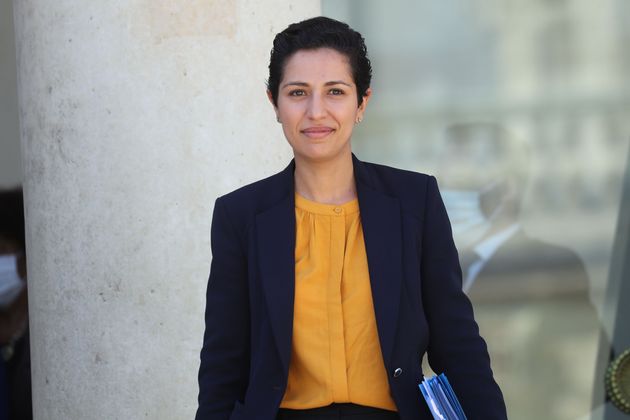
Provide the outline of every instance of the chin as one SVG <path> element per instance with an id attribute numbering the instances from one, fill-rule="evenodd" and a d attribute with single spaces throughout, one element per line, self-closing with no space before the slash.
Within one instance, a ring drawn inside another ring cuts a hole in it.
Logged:
<path id="1" fill-rule="evenodd" d="M 303 159 L 315 162 L 321 162 L 333 159 L 338 157 L 344 153 L 343 149 L 341 150 L 334 150 L 326 148 L 309 148 L 309 150 L 299 149 L 294 149 L 294 155 L 299 156 Z"/>

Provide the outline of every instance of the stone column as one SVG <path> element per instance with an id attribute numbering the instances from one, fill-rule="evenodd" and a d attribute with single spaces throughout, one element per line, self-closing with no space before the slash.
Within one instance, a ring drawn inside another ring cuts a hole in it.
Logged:
<path id="1" fill-rule="evenodd" d="M 35 419 L 192 419 L 196 408 L 198 356 L 202 340 L 204 299 L 210 260 L 209 232 L 214 198 L 246 183 L 281 170 L 292 156 L 264 92 L 272 36 L 291 22 L 319 14 L 319 1 L 285 1 L 135 0 L 124 2 L 61 0 L 14 0 L 20 116 L 27 223 L 28 271 L 34 407 Z"/>

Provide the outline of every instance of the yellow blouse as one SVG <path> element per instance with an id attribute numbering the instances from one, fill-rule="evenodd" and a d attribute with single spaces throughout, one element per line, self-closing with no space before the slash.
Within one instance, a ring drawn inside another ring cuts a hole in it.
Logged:
<path id="1" fill-rule="evenodd" d="M 314 202 L 295 194 L 296 233 L 295 262 L 295 293 L 292 350 L 287 387 L 281 404 L 282 408 L 303 409 L 326 406 L 335 403 L 352 403 L 396 411 L 396 406 L 391 396 L 379 342 L 373 305 L 366 253 L 359 209 L 358 198 L 339 206 Z"/>

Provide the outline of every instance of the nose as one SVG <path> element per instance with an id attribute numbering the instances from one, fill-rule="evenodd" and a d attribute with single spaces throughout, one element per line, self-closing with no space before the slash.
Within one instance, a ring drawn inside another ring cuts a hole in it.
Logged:
<path id="1" fill-rule="evenodd" d="M 322 119 L 326 114 L 326 109 L 324 100 L 320 94 L 314 93 L 310 96 L 308 105 L 307 114 L 309 118 L 315 120 Z"/>

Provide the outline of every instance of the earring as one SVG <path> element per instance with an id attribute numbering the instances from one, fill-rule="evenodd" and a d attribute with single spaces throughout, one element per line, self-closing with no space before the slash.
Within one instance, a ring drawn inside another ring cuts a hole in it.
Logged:
<path id="1" fill-rule="evenodd" d="M 357 117 L 355 124 L 357 124 L 361 123 L 362 119 L 362 117 L 358 116 L 360 117 Z"/>

